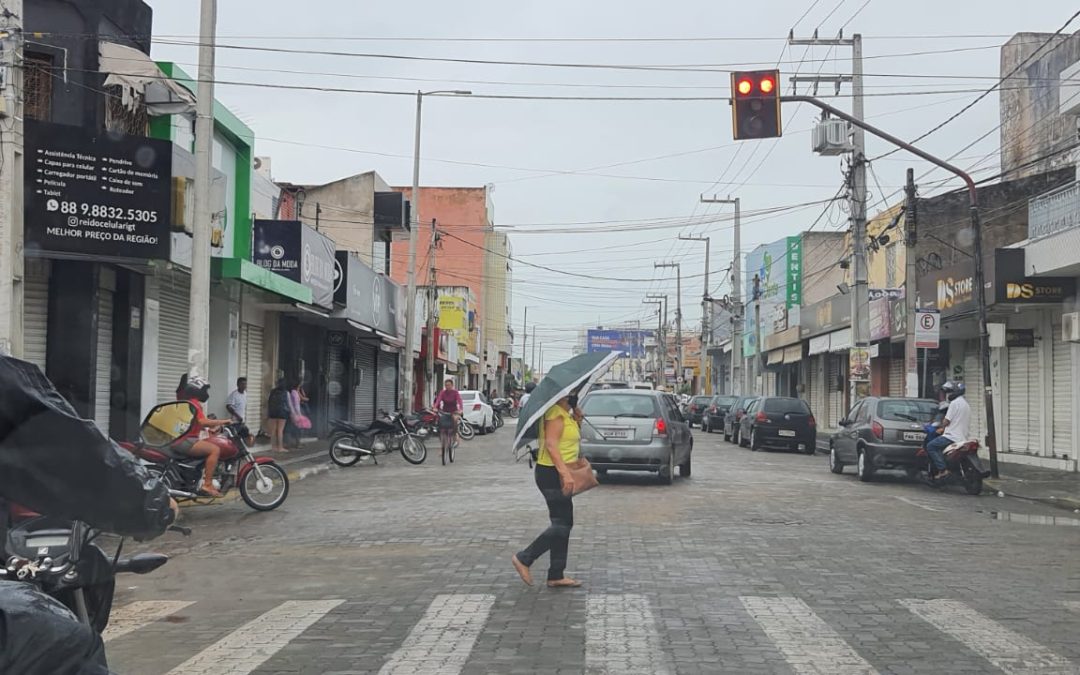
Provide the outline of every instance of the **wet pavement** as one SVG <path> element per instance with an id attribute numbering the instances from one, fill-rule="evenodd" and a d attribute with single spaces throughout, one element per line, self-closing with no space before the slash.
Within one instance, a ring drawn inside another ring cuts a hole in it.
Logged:
<path id="1" fill-rule="evenodd" d="M 999 468 L 1000 478 L 985 481 L 987 488 L 1014 497 L 1080 512 L 1080 473 L 1059 471 L 1009 463 L 1000 463 Z"/>
<path id="2" fill-rule="evenodd" d="M 653 476 L 611 473 L 599 488 L 577 498 L 568 572 L 586 584 L 572 591 L 523 586 L 508 558 L 546 525 L 545 509 L 526 466 L 511 461 L 511 427 L 464 444 L 454 465 L 441 467 L 434 452 L 423 466 L 408 466 L 398 455 L 380 459 L 380 465 L 328 470 L 295 483 L 287 503 L 272 513 L 255 513 L 240 502 L 184 510 L 184 523 L 195 530 L 189 539 L 172 534 L 148 547 L 172 553 L 171 563 L 149 576 L 119 578 L 113 628 L 107 644 L 113 669 L 119 674 L 300 675 L 362 673 L 514 674 L 519 673 L 720 673 L 749 674 L 1080 673 L 1080 532 L 1071 515 L 1046 504 L 1005 496 L 967 496 L 960 488 L 936 490 L 886 472 L 871 484 L 828 472 L 826 457 L 744 450 L 696 430 L 692 477 L 664 487 Z M 543 579 L 546 557 L 533 569 Z"/>

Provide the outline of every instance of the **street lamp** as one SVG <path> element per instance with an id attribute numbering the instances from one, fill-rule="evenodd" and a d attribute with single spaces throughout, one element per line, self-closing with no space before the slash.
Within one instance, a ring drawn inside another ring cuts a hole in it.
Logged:
<path id="1" fill-rule="evenodd" d="M 465 96 L 471 95 L 472 91 L 458 90 L 436 90 L 427 92 L 417 91 L 416 103 L 413 179 L 411 195 L 408 267 L 408 277 L 405 351 L 405 357 L 402 370 L 401 409 L 407 414 L 412 411 L 413 389 L 415 380 L 414 371 L 413 352 L 415 348 L 416 308 L 416 252 L 419 229 L 419 183 L 422 100 L 424 96 L 438 95 Z M 434 311 L 431 306 L 428 311 Z M 430 381 L 425 384 L 430 387 Z"/>

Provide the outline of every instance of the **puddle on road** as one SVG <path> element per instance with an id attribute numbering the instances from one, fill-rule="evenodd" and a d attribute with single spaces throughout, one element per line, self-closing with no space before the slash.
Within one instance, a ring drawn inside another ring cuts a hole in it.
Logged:
<path id="1" fill-rule="evenodd" d="M 992 520 L 1038 525 L 1043 525 L 1067 527 L 1080 527 L 1080 519 L 1067 517 L 1037 515 L 1031 514 L 1022 514 L 1003 511 L 979 511 L 987 514 Z"/>

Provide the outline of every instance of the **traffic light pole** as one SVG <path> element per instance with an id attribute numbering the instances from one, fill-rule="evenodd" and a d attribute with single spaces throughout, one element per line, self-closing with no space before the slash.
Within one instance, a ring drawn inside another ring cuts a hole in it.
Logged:
<path id="1" fill-rule="evenodd" d="M 781 97 L 782 103 L 808 103 L 871 134 L 915 155 L 961 178 L 965 183 L 969 197 L 969 214 L 973 237 L 974 259 L 974 281 L 980 344 L 980 355 L 987 428 L 987 444 L 990 461 L 990 469 L 993 477 L 999 477 L 996 439 L 996 430 L 991 382 L 989 342 L 985 293 L 985 275 L 977 188 L 971 176 L 961 169 L 902 140 L 812 96 L 791 95 Z"/>

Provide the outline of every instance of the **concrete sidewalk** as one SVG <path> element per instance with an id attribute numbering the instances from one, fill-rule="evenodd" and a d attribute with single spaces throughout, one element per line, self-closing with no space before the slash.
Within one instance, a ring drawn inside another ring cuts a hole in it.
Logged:
<path id="1" fill-rule="evenodd" d="M 1000 479 L 986 479 L 986 485 L 995 492 L 1000 492 L 1008 496 L 1037 502 L 1072 511 L 1080 510 L 1080 473 L 1059 471 L 1009 463 L 999 463 Z"/>

